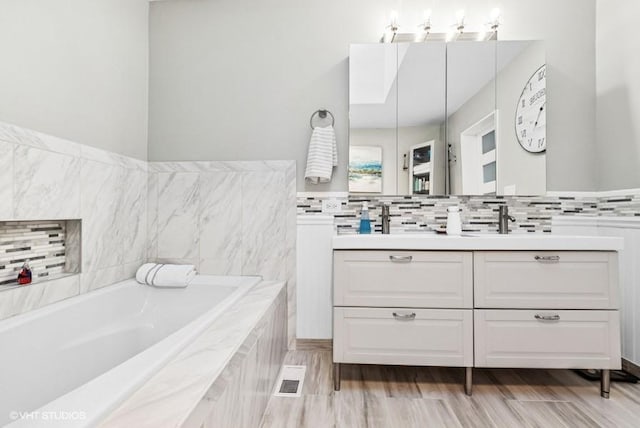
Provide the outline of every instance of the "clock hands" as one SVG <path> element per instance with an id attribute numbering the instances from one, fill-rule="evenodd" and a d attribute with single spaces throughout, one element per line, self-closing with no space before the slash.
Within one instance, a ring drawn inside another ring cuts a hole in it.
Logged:
<path id="1" fill-rule="evenodd" d="M 546 106 L 546 101 L 545 101 L 540 108 L 534 125 L 536 127 L 538 126 L 539 120 L 541 115 L 544 110 L 545 104 Z"/>

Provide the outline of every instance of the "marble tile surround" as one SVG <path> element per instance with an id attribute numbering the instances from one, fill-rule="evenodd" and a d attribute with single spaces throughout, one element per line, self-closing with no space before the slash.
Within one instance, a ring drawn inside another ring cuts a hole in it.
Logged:
<path id="1" fill-rule="evenodd" d="M 294 161 L 256 161 L 212 162 L 150 162 L 148 177 L 148 206 L 149 244 L 148 253 L 150 261 L 186 263 L 194 264 L 201 274 L 240 275 L 260 275 L 266 280 L 282 280 L 287 281 L 289 329 L 289 338 L 291 345 L 295 339 L 295 286 L 296 194 Z"/>
<path id="2" fill-rule="evenodd" d="M 64 281 L 58 280 L 0 292 L 0 319 L 21 313 L 82 293 L 132 277 L 138 266 L 146 260 L 147 162 L 127 157 L 8 124 L 0 123 L 0 221 L 82 219 L 81 258 L 67 262 L 81 268 L 82 273 Z M 78 236 L 80 229 L 67 231 Z"/>

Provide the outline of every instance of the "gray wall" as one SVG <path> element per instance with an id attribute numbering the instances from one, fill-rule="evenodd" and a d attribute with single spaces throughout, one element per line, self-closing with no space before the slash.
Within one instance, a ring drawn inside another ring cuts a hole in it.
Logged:
<path id="1" fill-rule="evenodd" d="M 0 5 L 0 51 L 3 55 L 0 70 L 0 121 L 11 123 L 71 140 L 142 159 L 147 157 L 148 65 L 148 0 L 1 0 Z"/>
<path id="2" fill-rule="evenodd" d="M 529 153 L 521 147 L 514 131 L 517 101 L 521 95 L 524 85 L 538 68 L 545 63 L 545 44 L 541 42 L 532 42 L 528 47 L 500 72 L 497 78 L 496 103 L 499 114 L 498 125 L 499 130 L 498 135 L 499 140 L 497 148 L 498 161 L 497 172 L 498 194 L 503 194 L 505 186 L 515 185 L 517 195 L 538 195 L 545 194 L 546 186 L 546 161 L 549 157 L 544 153 Z"/>
<path id="3" fill-rule="evenodd" d="M 597 141 L 599 188 L 603 190 L 634 188 L 640 187 L 640 40 L 637 34 L 637 21 L 640 16 L 640 2 L 636 0 L 598 0 L 597 5 L 596 47 L 597 51 Z"/>
<path id="4" fill-rule="evenodd" d="M 344 1 L 281 0 L 266 2 L 217 0 L 152 2 L 150 16 L 150 105 L 149 156 L 151 160 L 295 159 L 298 163 L 298 190 L 347 190 L 348 80 L 348 51 L 350 43 L 365 43 L 379 40 L 390 10 L 398 7 L 397 2 L 360 0 Z M 593 170 L 595 162 L 595 0 L 516 0 L 499 4 L 504 16 L 500 39 L 538 39 L 547 41 L 549 108 L 548 188 L 552 190 L 592 190 L 597 185 Z M 331 184 L 315 186 L 306 184 L 302 179 L 310 130 L 307 120 L 313 111 L 324 106 L 335 114 L 339 151 L 339 167 Z M 422 16 L 423 2 L 411 1 L 399 8 L 401 24 L 415 28 Z M 468 24 L 472 26 L 482 22 L 493 6 L 483 1 L 467 2 Z M 434 25 L 445 26 L 461 5 L 454 1 L 434 5 Z"/>

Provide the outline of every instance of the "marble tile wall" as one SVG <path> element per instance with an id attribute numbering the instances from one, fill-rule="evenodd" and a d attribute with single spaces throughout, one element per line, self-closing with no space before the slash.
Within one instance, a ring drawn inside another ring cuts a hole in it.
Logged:
<path id="1" fill-rule="evenodd" d="M 381 232 L 380 209 L 381 203 L 390 204 L 392 232 L 425 232 L 444 227 L 447 216 L 447 207 L 454 205 L 460 206 L 463 230 L 468 232 L 491 233 L 497 232 L 497 213 L 499 205 L 508 205 L 510 214 L 517 220 L 510 225 L 512 233 L 551 232 L 551 220 L 553 216 L 563 215 L 584 216 L 640 216 L 640 191 L 631 190 L 627 192 L 600 192 L 586 195 L 578 193 L 574 196 L 537 196 L 533 197 L 513 196 L 498 197 L 492 196 L 397 196 L 369 197 L 353 196 L 336 198 L 341 202 L 342 212 L 334 214 L 336 230 L 340 233 L 357 233 L 361 208 L 364 201 L 369 203 L 371 220 L 375 231 Z M 297 215 L 322 215 L 322 197 L 299 197 L 297 201 Z"/>
<path id="2" fill-rule="evenodd" d="M 286 333 L 286 296 L 278 296 L 277 302 L 263 318 L 232 359 L 207 393 L 205 400 L 209 403 L 210 410 L 201 428 L 231 427 L 238 428 L 251 428 L 258 427 L 273 391 L 287 348 Z M 193 427 L 199 427 L 197 422 Z"/>
<path id="3" fill-rule="evenodd" d="M 47 290 L 56 285 L 44 282 L 37 287 L 28 286 L 16 291 L 12 289 L 0 293 L 0 319 L 38 307 L 75 294 L 87 292 L 133 276 L 138 266 L 146 260 L 147 182 L 147 162 L 123 156 L 0 122 L 0 221 L 49 220 L 81 219 L 81 257 L 66 262 L 80 266 L 82 271 L 73 287 L 68 287 L 66 293 Z M 80 226 L 67 232 L 80 236 Z M 24 304 L 21 309 L 11 306 Z"/>
<path id="4" fill-rule="evenodd" d="M 287 282 L 289 327 L 289 338 L 292 344 L 295 337 L 295 303 L 296 177 L 294 161 L 254 161 L 220 162 L 149 162 L 148 187 L 148 253 L 150 261 L 194 264 L 201 274 L 240 275 L 260 275 L 266 280 L 282 280 Z"/>

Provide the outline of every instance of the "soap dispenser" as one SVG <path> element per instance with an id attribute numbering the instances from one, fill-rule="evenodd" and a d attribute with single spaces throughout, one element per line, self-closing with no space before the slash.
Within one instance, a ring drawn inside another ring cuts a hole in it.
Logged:
<path id="1" fill-rule="evenodd" d="M 446 230 L 447 235 L 457 236 L 461 235 L 462 231 L 460 212 L 459 207 L 455 206 L 450 206 L 452 207 L 448 207 Z"/>
<path id="2" fill-rule="evenodd" d="M 361 216 L 360 220 L 359 231 L 360 234 L 370 234 L 371 232 L 371 226 L 367 202 L 365 201 L 362 206 Z"/>

